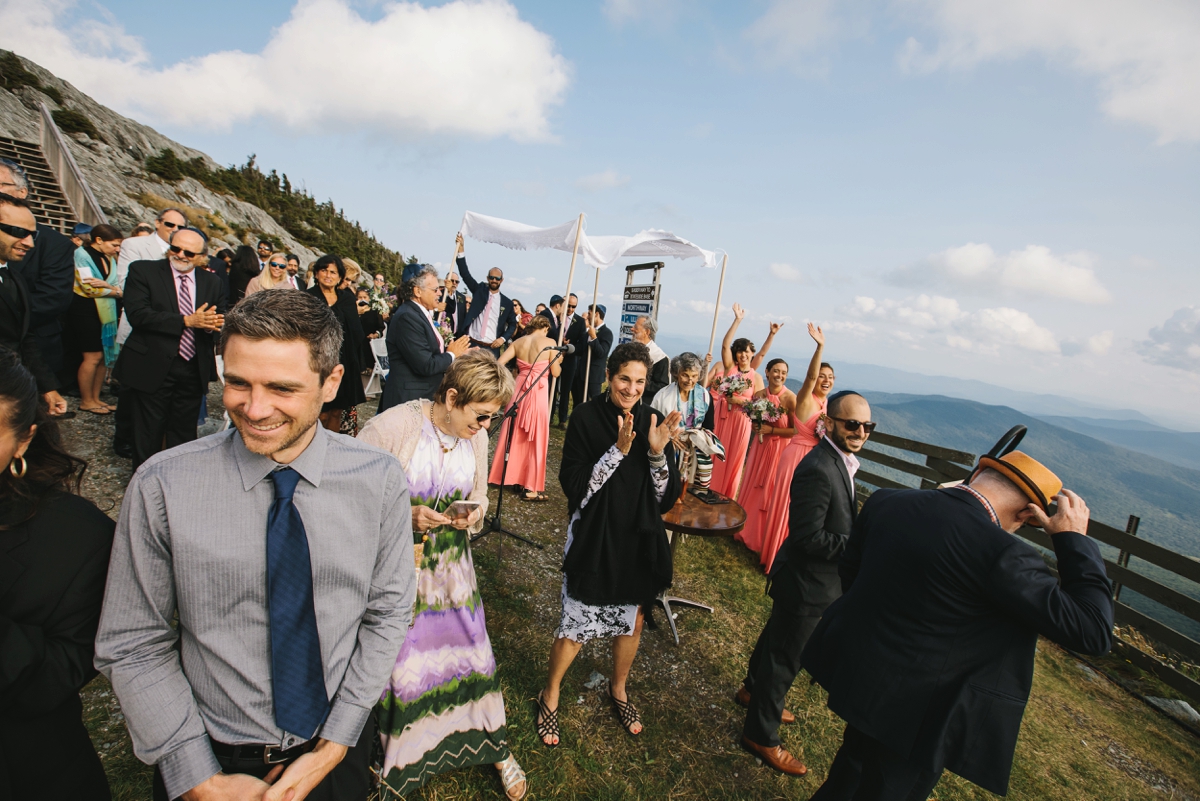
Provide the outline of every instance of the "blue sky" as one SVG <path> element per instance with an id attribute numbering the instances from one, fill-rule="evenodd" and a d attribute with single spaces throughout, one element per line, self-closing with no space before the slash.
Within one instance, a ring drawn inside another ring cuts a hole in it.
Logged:
<path id="1" fill-rule="evenodd" d="M 798 358 L 810 351 L 804 321 L 826 325 L 829 359 L 872 363 L 1082 398 L 1200 427 L 1200 271 L 1196 270 L 1200 231 L 1200 10 L 1191 2 L 901 0 L 843 4 L 810 0 L 710 3 L 675 0 L 481 3 L 208 2 L 201 11 L 131 2 L 0 2 L 0 40 L 106 103 L 227 164 L 253 154 L 322 198 L 331 197 L 392 247 L 430 262 L 447 262 L 464 209 L 540 225 L 559 224 L 585 211 L 591 234 L 631 234 L 653 226 L 731 255 L 724 303 L 741 302 L 751 313 L 743 334 L 761 341 L 769 319 L 786 321 L 777 348 Z M 706 342 L 718 276 L 692 262 L 668 262 L 661 325 L 665 333 Z M 530 305 L 564 289 L 569 256 L 556 252 L 521 253 L 468 242 L 472 264 L 506 268 L 506 289 Z M 612 306 L 625 275 L 615 268 L 601 275 L 600 296 Z M 589 294 L 594 272 L 580 268 L 575 285 Z"/>

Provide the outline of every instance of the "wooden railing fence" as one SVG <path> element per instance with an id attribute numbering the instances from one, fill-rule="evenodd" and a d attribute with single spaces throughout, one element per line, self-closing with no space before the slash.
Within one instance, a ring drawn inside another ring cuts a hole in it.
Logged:
<path id="1" fill-rule="evenodd" d="M 43 155 L 57 179 L 65 197 L 75 213 L 78 220 L 92 226 L 108 223 L 107 219 L 67 146 L 64 137 L 54 121 L 50 111 L 45 103 L 40 103 L 40 142 Z"/>
<path id="2" fill-rule="evenodd" d="M 1132 515 L 1126 529 L 1122 530 L 1093 519 L 1089 521 L 1088 535 L 1118 550 L 1117 560 L 1104 559 L 1108 576 L 1115 586 L 1115 619 L 1118 626 L 1132 626 L 1147 638 L 1175 652 L 1187 663 L 1200 664 L 1200 642 L 1165 623 L 1131 607 L 1120 600 L 1121 589 L 1128 588 L 1179 613 L 1200 624 L 1200 601 L 1130 568 L 1130 556 L 1137 557 L 1200 586 L 1200 561 L 1138 537 L 1139 519 Z M 977 461 L 976 455 L 896 436 L 877 430 L 859 456 L 865 463 L 856 474 L 856 491 L 860 500 L 865 500 L 875 488 L 912 488 L 915 484 L 902 482 L 879 473 L 901 473 L 919 479 L 919 487 L 927 488 L 967 478 Z M 1154 655 L 1117 638 L 1115 649 L 1137 667 L 1152 673 L 1169 686 L 1196 702 L 1200 702 L 1200 682 L 1164 662 Z M 1053 553 L 1051 538 L 1041 530 L 1026 526 L 1018 531 L 1018 536 Z M 896 455 L 880 451 L 879 445 L 903 453 Z M 1047 562 L 1054 568 L 1054 558 L 1046 556 Z"/>

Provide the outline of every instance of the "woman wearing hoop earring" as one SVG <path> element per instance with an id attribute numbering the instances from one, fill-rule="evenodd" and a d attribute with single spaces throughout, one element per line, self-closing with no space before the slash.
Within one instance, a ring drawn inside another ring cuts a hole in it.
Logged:
<path id="1" fill-rule="evenodd" d="M 12 352 L 0 347 L 0 464 L 7 467 L 0 474 L 0 567 L 8 567 L 0 581 L 0 669 L 0 798 L 110 799 L 105 773 L 83 724 L 79 690 L 93 678 L 94 640 L 99 620 L 115 523 L 77 493 L 86 463 L 63 450 L 57 426 L 40 404 L 35 379 Z"/>

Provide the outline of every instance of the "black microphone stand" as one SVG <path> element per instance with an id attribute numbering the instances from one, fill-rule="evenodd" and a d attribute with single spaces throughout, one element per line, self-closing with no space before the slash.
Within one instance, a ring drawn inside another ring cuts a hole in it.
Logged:
<path id="1" fill-rule="evenodd" d="M 503 527 L 501 519 L 506 477 L 512 439 L 515 428 L 515 418 L 521 402 L 540 382 L 541 378 L 547 374 L 555 361 L 563 356 L 560 352 L 547 362 L 542 371 L 513 402 L 501 419 L 501 427 L 506 419 L 509 424 L 504 450 L 504 460 L 495 513 L 489 520 L 486 528 L 470 539 L 472 543 L 477 541 L 494 532 L 526 543 L 540 549 L 544 549 L 544 545 L 524 536 L 515 533 Z M 503 537 L 500 539 L 497 558 L 498 564 L 502 559 Z M 555 346 L 549 346 L 539 352 L 538 356 Z"/>

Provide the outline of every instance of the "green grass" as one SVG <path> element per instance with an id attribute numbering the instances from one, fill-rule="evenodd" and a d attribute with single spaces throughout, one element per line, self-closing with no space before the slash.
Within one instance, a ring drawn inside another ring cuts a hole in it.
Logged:
<path id="1" fill-rule="evenodd" d="M 566 508 L 556 480 L 562 432 L 552 431 L 547 481 L 550 504 L 523 503 L 510 493 L 504 500 L 504 522 L 510 529 L 544 542 L 545 551 L 505 541 L 500 562 L 496 534 L 476 544 L 473 554 L 507 707 L 509 742 L 529 777 L 531 799 L 807 799 L 819 785 L 840 743 L 843 724 L 825 708 L 825 693 L 801 674 L 786 702 L 800 721 L 781 730 L 785 745 L 809 765 L 809 777 L 793 780 L 762 767 L 738 746 L 745 711 L 732 702 L 755 640 L 771 609 L 756 557 L 730 539 L 691 537 L 678 548 L 673 594 L 715 605 L 713 615 L 687 609 L 678 613 L 681 645 L 674 645 L 660 611 L 658 630 L 646 629 L 628 688 L 647 728 L 639 739 L 625 735 L 603 695 L 604 685 L 590 691 L 583 686 L 594 672 L 609 676 L 612 658 L 607 643 L 586 644 L 567 677 L 561 699 L 563 744 L 555 750 L 541 746 L 533 727 L 533 700 L 544 683 L 548 653 L 558 616 Z M 1033 693 L 1018 744 L 1009 797 L 1015 799 L 1085 799 L 1200 798 L 1200 741 L 1106 680 L 1089 677 L 1071 656 L 1044 640 L 1039 644 Z M 116 799 L 149 799 L 149 770 L 134 758 L 107 684 L 100 678 L 84 691 L 89 729 L 102 754 Z M 444 801 L 502 797 L 496 772 L 488 766 L 441 774 L 409 797 Z M 936 799 L 982 799 L 995 797 L 948 773 L 935 790 Z M 119 502 L 120 474 L 108 472 L 84 490 Z M 106 425 L 88 420 L 76 425 Z"/>

